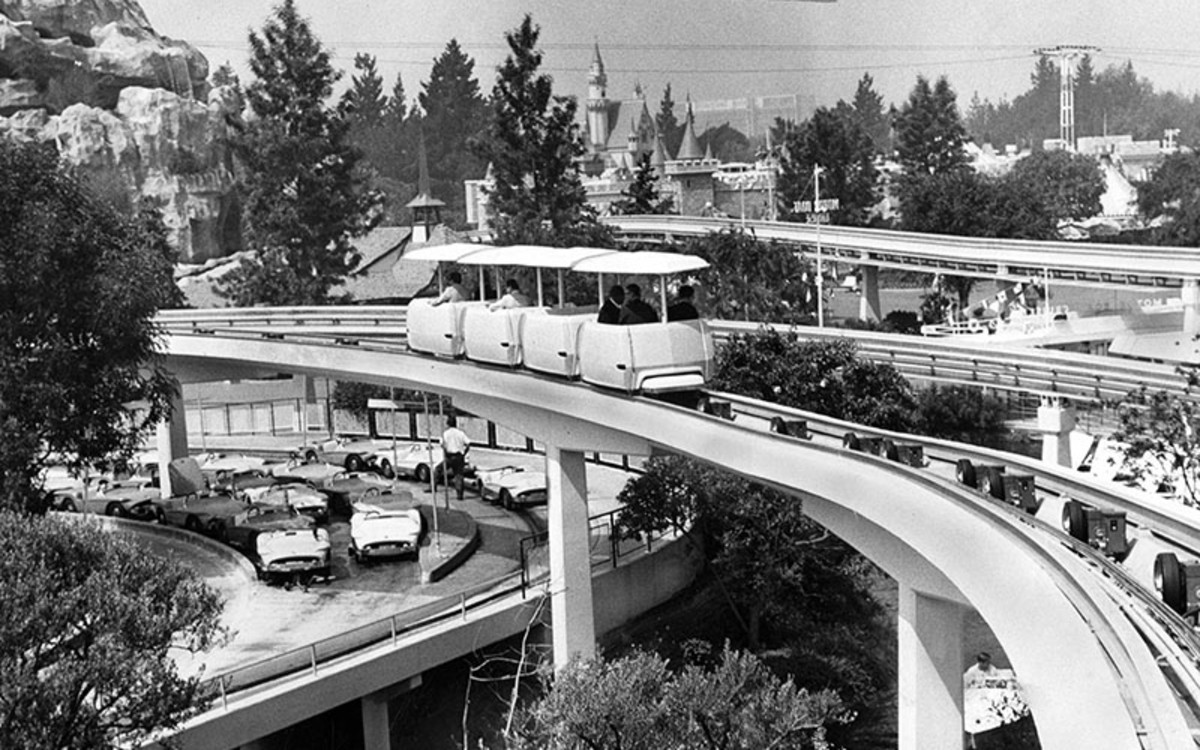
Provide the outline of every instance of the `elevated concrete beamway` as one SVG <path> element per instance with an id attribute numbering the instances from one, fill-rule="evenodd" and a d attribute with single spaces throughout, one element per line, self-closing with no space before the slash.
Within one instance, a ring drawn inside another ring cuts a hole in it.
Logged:
<path id="1" fill-rule="evenodd" d="M 1114 674 L 1117 662 L 1155 675 L 1154 660 L 1143 642 L 1131 637 L 1118 655 L 1107 653 L 1096 631 L 1108 631 L 1108 624 L 1086 620 L 1066 584 L 1087 574 L 1064 558 L 1055 566 L 1034 555 L 1018 527 L 1009 527 L 981 502 L 973 505 L 962 491 L 900 466 L 794 441 L 673 406 L 531 374 L 409 354 L 279 340 L 245 342 L 208 335 L 171 335 L 168 340 L 169 366 L 183 377 L 194 364 L 226 363 L 441 392 L 470 404 L 471 411 L 541 440 L 566 434 L 624 445 L 682 453 L 804 497 L 808 514 L 887 569 L 911 599 L 912 627 L 931 617 L 940 624 L 948 614 L 937 602 L 976 608 L 993 629 L 1021 678 L 1046 750 L 1100 747 L 1115 750 L 1142 748 L 1145 732 L 1158 739 L 1151 747 L 1174 747 L 1189 734 L 1179 712 L 1135 719 L 1125 696 L 1127 674 Z M 902 748 L 961 748 L 961 663 L 952 669 L 944 654 L 930 653 L 918 634 L 906 642 L 902 627 L 901 670 L 908 664 L 922 680 L 901 703 Z M 945 726 L 950 706 L 956 710 L 958 726 Z M 1159 699 L 1166 686 L 1146 685 Z M 921 722 L 940 716 L 939 726 L 921 726 Z"/>

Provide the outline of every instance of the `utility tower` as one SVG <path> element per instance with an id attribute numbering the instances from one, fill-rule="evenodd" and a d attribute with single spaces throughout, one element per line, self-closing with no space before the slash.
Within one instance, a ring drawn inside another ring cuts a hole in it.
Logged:
<path id="1" fill-rule="evenodd" d="M 1060 76 L 1060 139 L 1066 149 L 1072 152 L 1076 150 L 1074 107 L 1074 74 L 1077 61 L 1082 56 L 1100 51 L 1098 47 L 1082 45 L 1058 45 L 1058 46 L 1034 49 L 1036 55 L 1058 57 Z"/>

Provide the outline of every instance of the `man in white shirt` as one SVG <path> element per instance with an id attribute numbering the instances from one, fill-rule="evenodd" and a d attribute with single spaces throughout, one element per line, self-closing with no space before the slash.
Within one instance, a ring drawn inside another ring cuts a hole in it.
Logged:
<path id="1" fill-rule="evenodd" d="M 447 483 L 453 477 L 458 500 L 464 500 L 464 484 L 465 462 L 466 455 L 470 448 L 470 441 L 464 432 L 457 427 L 456 416 L 452 414 L 447 416 L 447 426 L 443 433 L 441 443 L 444 452 Z"/>
<path id="2" fill-rule="evenodd" d="M 443 290 L 441 294 L 430 303 L 431 306 L 437 306 L 447 302 L 461 302 L 467 300 L 467 295 L 465 289 L 462 284 L 462 278 L 460 273 L 456 271 L 452 271 L 449 275 L 450 284 Z"/>
<path id="3" fill-rule="evenodd" d="M 530 304 L 528 297 L 520 290 L 518 283 L 515 279 L 509 278 L 506 282 L 506 292 L 501 298 L 489 305 L 489 310 L 493 311 L 512 308 L 525 307 Z"/>

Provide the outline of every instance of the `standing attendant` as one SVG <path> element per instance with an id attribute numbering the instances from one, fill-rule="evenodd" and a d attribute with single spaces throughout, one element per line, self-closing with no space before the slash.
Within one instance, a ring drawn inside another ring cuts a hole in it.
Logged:
<path id="1" fill-rule="evenodd" d="M 461 302 L 467 299 L 466 291 L 462 284 L 462 279 L 461 274 L 457 271 L 451 271 L 448 277 L 451 283 L 447 286 L 439 296 L 430 303 L 431 306 L 437 306 L 447 302 Z"/>
<path id="2" fill-rule="evenodd" d="M 598 323 L 612 324 L 616 324 L 620 322 L 620 317 L 623 305 L 625 301 L 625 291 L 623 287 L 619 285 L 614 285 L 610 290 L 609 294 L 599 312 L 598 319 Z"/>
<path id="3" fill-rule="evenodd" d="M 444 454 L 444 461 L 447 473 L 446 480 L 453 478 L 458 500 L 464 500 L 464 484 L 465 462 L 466 455 L 470 448 L 470 441 L 466 434 L 457 427 L 457 418 L 452 414 L 447 417 L 447 426 L 442 435 L 441 444 Z"/>
<path id="4" fill-rule="evenodd" d="M 626 296 L 625 305 L 622 309 L 618 321 L 621 324 L 627 325 L 658 322 L 660 317 L 653 308 L 641 298 L 641 290 L 639 284 L 629 284 L 626 288 Z"/>
<path id="5" fill-rule="evenodd" d="M 688 285 L 681 285 L 678 291 L 678 300 L 667 308 L 667 321 L 684 320 L 692 320 L 700 318 L 694 303 L 694 290 L 692 286 Z"/>

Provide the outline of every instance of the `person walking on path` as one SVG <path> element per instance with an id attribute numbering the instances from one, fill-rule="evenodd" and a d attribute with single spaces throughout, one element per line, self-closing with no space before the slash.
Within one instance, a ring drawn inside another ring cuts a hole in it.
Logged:
<path id="1" fill-rule="evenodd" d="M 458 501 L 464 500 L 464 479 L 466 455 L 470 448 L 470 440 L 464 432 L 457 427 L 457 418 L 452 414 L 447 416 L 447 426 L 442 435 L 441 444 L 444 454 L 444 463 L 447 474 L 445 478 L 448 484 L 453 477 Z"/>
<path id="2" fill-rule="evenodd" d="M 620 285 L 614 285 L 610 290 L 609 294 L 599 312 L 598 319 L 598 323 L 613 324 L 618 324 L 625 299 L 625 289 Z"/>

